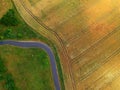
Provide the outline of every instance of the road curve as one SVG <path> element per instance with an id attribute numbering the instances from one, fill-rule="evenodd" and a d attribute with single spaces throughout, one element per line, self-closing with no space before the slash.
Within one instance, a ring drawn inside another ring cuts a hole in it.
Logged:
<path id="1" fill-rule="evenodd" d="M 49 46 L 48 46 L 45 44 L 38 42 L 30 41 L 32 42 L 22 41 L 18 41 L 4 40 L 5 41 L 0 41 L 0 45 L 11 45 L 20 47 L 29 48 L 35 47 L 36 48 L 40 48 L 46 51 L 49 56 L 50 60 L 50 61 L 52 72 L 54 83 L 56 90 L 60 90 L 60 86 L 59 79 L 57 72 L 56 63 L 55 57 L 52 51 Z"/>

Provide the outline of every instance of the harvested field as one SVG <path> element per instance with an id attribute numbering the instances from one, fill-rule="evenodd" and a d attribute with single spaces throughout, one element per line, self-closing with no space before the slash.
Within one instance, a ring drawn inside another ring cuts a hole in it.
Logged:
<path id="1" fill-rule="evenodd" d="M 43 1 L 41 0 L 35 5 L 30 7 L 28 4 L 29 2 L 26 1 L 28 0 L 24 0 L 22 1 L 27 2 L 26 6 L 27 4 L 31 9 L 32 7 L 31 11 L 33 11 L 33 12 L 38 18 L 39 19 L 43 21 L 43 23 L 51 28 L 56 32 L 58 33 L 61 38 L 62 38 L 63 42 L 67 48 L 69 53 L 69 55 L 72 59 L 79 55 L 79 54 L 85 50 L 97 41 L 98 41 L 104 37 L 113 30 L 117 27 L 119 20 L 120 17 L 119 16 L 118 7 L 120 7 L 116 4 L 110 4 L 113 3 L 113 2 L 109 0 L 103 1 L 105 0 L 100 0 L 95 2 L 95 0 L 86 1 L 72 0 L 68 2 L 63 0 L 54 0 L 53 2 L 48 0 Z M 35 10 L 38 14 L 35 14 Z M 44 14 L 44 16 L 40 16 L 43 14 Z M 79 43 L 84 43 L 80 45 Z M 44 19 L 40 18 L 43 17 L 44 17 Z M 42 9 L 42 14 L 41 12 Z M 116 22 L 113 21 L 115 20 Z M 48 5 L 49 4 L 51 5 Z M 79 47 L 76 47 L 77 46 Z"/>
<path id="2" fill-rule="evenodd" d="M 118 77 L 119 79 L 120 73 L 120 60 L 117 58 L 120 58 L 120 52 L 118 52 L 117 55 L 115 55 L 110 58 L 109 57 L 109 62 L 107 62 L 98 69 L 87 78 L 82 81 L 78 83 L 77 84 L 78 90 L 86 90 L 84 89 L 93 90 L 103 90 L 104 87 L 104 90 L 119 90 L 119 87 L 118 89 L 114 89 L 118 87 L 111 87 L 111 83 L 115 81 L 116 79 L 116 82 Z M 109 89 L 105 88 L 107 87 L 111 88 Z M 117 84 L 120 82 L 118 81 L 116 84 Z"/>
<path id="3" fill-rule="evenodd" d="M 12 7 L 11 1 L 9 0 L 0 0 L 0 19 L 8 10 L 9 9 Z"/>
<path id="4" fill-rule="evenodd" d="M 120 48 L 120 1 L 118 0 L 115 1 L 111 0 L 54 0 L 50 2 L 49 0 L 41 0 L 32 6 L 31 7 L 31 3 L 27 0 L 21 0 L 24 2 L 24 6 L 26 6 L 31 12 L 33 16 L 37 18 L 37 21 L 31 19 L 31 21 L 30 25 L 34 27 L 39 27 L 38 22 L 40 22 L 39 24 L 45 28 L 46 28 L 46 30 L 44 28 L 42 32 L 46 32 L 46 36 L 50 36 L 51 41 L 55 42 L 56 46 L 57 46 L 59 51 L 64 53 L 65 55 L 61 54 L 60 57 L 63 58 L 64 56 L 64 61 L 62 58 L 61 60 L 63 67 L 63 71 L 66 77 L 65 80 L 66 90 L 119 90 L 119 88 L 116 88 L 117 82 L 117 77 L 118 79 L 118 83 L 120 80 L 120 76 L 119 78 L 120 71 L 120 67 L 119 63 L 120 55 L 119 56 Z M 54 36 L 58 36 L 59 38 L 57 42 L 57 39 L 56 41 Z M 52 30 L 53 34 L 53 37 L 50 33 L 47 33 Z M 67 82 L 72 82 L 72 84 L 68 85 L 70 84 Z M 29 19 L 25 19 L 26 22 Z M 49 31 L 47 32 L 45 31 L 48 30 Z M 65 48 L 61 48 L 61 46 L 63 47 Z M 57 43 L 60 42 L 59 44 Z"/>
<path id="5" fill-rule="evenodd" d="M 76 60 L 72 61 L 73 71 L 77 70 L 76 71 L 80 70 L 79 71 L 78 73 L 82 73 L 79 75 L 77 73 L 73 73 L 79 76 L 77 77 L 81 77 L 84 76 L 85 78 L 85 74 L 87 75 L 88 73 L 92 71 L 96 68 L 98 67 L 96 66 L 102 66 L 103 63 L 107 62 L 108 58 L 115 54 L 120 48 L 120 43 L 118 43 L 120 38 L 120 31 L 119 31 L 114 34 L 112 34 L 104 40 L 102 41 L 100 42 L 102 43 L 97 43 L 96 45 L 92 47 L 84 53 L 81 54 L 81 56 L 79 56 Z M 77 78 L 75 79 L 79 81 L 79 79 Z M 119 28 L 118 30 L 120 30 Z"/>

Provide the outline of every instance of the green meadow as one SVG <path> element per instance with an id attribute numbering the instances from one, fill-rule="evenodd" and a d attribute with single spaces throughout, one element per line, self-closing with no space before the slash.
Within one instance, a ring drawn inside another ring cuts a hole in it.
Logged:
<path id="1" fill-rule="evenodd" d="M 0 87 L 1 88 L 5 88 L 2 90 L 49 90 L 54 90 L 54 84 L 52 76 L 50 63 L 49 58 L 46 52 L 40 49 L 36 48 L 23 48 L 17 47 L 6 45 L 2 46 L 0 46 L 0 82 L 2 87 Z"/>

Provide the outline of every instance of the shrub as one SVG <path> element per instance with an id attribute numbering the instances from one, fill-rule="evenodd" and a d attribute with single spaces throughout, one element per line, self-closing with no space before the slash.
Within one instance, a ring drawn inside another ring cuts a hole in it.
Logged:
<path id="1" fill-rule="evenodd" d="M 11 74 L 7 74 L 6 77 L 5 84 L 5 88 L 8 90 L 17 90 L 16 86 L 15 85 L 14 81 Z"/>
<path id="2" fill-rule="evenodd" d="M 3 60 L 0 58 L 0 74 L 4 73 L 8 70 L 7 69 L 4 64 Z"/>
<path id="3" fill-rule="evenodd" d="M 15 17 L 15 13 L 13 9 L 9 9 L 7 13 L 1 18 L 0 23 L 6 26 L 14 26 L 18 25 L 18 21 L 16 15 Z"/>

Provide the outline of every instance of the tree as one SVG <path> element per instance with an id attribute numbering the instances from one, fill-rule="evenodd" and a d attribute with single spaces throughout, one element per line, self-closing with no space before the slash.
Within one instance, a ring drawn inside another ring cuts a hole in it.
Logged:
<path id="1" fill-rule="evenodd" d="M 1 18 L 0 23 L 6 26 L 14 26 L 18 25 L 18 21 L 16 15 L 15 17 L 15 13 L 13 9 L 9 9 L 7 13 Z"/>
<path id="2" fill-rule="evenodd" d="M 15 85 L 14 81 L 11 74 L 7 74 L 6 77 L 5 84 L 5 88 L 8 90 L 17 90 L 16 86 Z"/>
<path id="3" fill-rule="evenodd" d="M 4 37 L 9 38 L 13 37 L 12 36 L 12 29 L 8 28 L 9 29 L 6 29 L 4 33 Z"/>
<path id="4" fill-rule="evenodd" d="M 3 61 L 1 57 L 0 58 L 0 74 L 4 73 L 8 70 L 7 69 L 5 66 Z"/>

